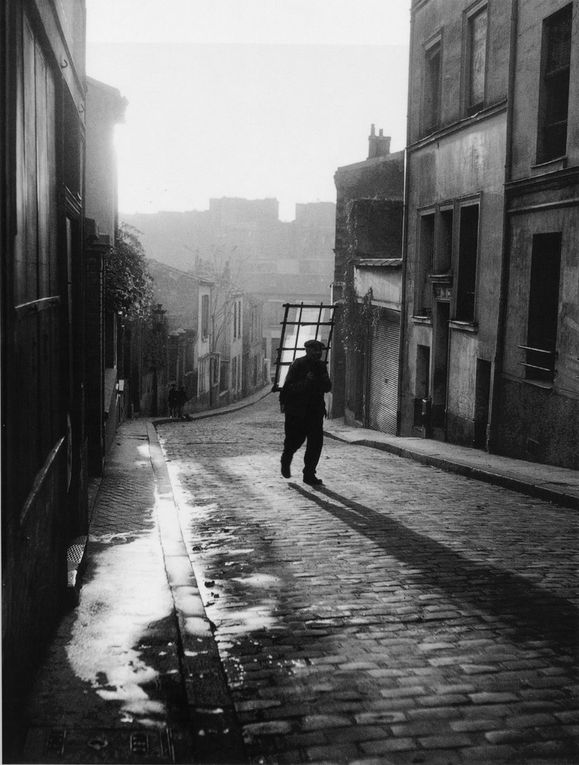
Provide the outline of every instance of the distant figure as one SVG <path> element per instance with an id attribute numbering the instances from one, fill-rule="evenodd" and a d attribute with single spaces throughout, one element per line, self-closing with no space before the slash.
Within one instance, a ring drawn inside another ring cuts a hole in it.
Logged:
<path id="1" fill-rule="evenodd" d="M 331 390 L 331 383 L 327 370 L 326 363 L 321 361 L 324 344 L 316 340 L 308 340 L 304 345 L 306 355 L 295 360 L 290 366 L 280 394 L 280 407 L 285 416 L 285 437 L 283 451 L 281 458 L 281 473 L 284 478 L 292 477 L 290 468 L 293 456 L 307 439 L 304 461 L 303 481 L 310 486 L 319 486 L 324 482 L 315 475 L 323 444 L 323 419 L 326 413 L 324 398 L 324 394 Z"/>
<path id="2" fill-rule="evenodd" d="M 169 415 L 172 419 L 177 415 L 177 392 L 175 383 L 172 383 L 168 395 L 168 404 Z"/>
<path id="3" fill-rule="evenodd" d="M 181 419 L 183 416 L 183 408 L 187 400 L 187 396 L 185 390 L 183 386 L 180 386 L 176 393 L 176 399 L 177 417 Z"/>

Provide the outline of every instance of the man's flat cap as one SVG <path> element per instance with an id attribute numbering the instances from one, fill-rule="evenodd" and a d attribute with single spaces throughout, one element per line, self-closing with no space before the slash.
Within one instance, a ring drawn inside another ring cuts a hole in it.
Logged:
<path id="1" fill-rule="evenodd" d="M 313 339 L 310 339 L 304 343 L 304 348 L 316 348 L 322 350 L 326 347 L 325 346 L 321 341 Z"/>

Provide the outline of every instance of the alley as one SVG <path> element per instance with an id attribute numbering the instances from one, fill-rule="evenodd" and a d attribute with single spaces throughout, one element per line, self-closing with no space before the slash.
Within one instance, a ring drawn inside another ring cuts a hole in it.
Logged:
<path id="1" fill-rule="evenodd" d="M 571 763 L 577 760 L 579 697 L 574 658 L 577 642 L 577 514 L 573 511 L 375 450 L 327 439 L 318 472 L 326 485 L 313 491 L 301 483 L 300 452 L 288 482 L 278 474 L 283 425 L 274 394 L 259 403 L 235 413 L 196 421 L 167 423 L 157 426 L 174 486 L 185 540 L 217 642 L 249 756 L 255 762 L 380 762 L 384 763 L 539 762 Z"/>

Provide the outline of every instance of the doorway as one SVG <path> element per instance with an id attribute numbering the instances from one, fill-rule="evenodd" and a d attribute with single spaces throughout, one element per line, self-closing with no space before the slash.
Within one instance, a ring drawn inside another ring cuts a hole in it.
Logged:
<path id="1" fill-rule="evenodd" d="M 433 359 L 431 392 L 432 396 L 431 420 L 432 424 L 432 437 L 438 440 L 446 440 L 446 413 L 448 366 L 449 334 L 450 302 L 436 301 L 433 319 Z"/>

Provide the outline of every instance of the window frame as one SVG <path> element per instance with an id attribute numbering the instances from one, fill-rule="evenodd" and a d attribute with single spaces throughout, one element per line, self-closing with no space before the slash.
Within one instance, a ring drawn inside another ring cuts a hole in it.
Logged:
<path id="1" fill-rule="evenodd" d="M 240 339 L 242 334 L 241 311 L 241 299 L 237 298 L 233 301 L 232 311 L 233 317 L 232 338 L 234 341 Z"/>
<path id="2" fill-rule="evenodd" d="M 433 272 L 436 247 L 436 212 L 436 206 L 419 209 L 417 215 L 416 256 L 416 270 L 414 290 L 414 297 L 413 316 L 423 318 L 432 318 L 432 288 L 428 277 Z M 430 256 L 428 264 L 425 257 L 425 231 L 426 219 L 432 219 Z M 430 293 L 429 305 L 425 299 L 426 293 Z"/>
<path id="3" fill-rule="evenodd" d="M 453 265 L 453 253 L 455 249 L 455 241 L 454 243 L 456 214 L 454 200 L 437 205 L 436 213 L 435 240 L 433 269 L 435 274 L 441 274 L 452 273 Z M 443 225 L 443 221 L 446 216 L 450 216 L 450 226 Z M 444 253 L 444 263 L 441 261 Z"/>
<path id="4" fill-rule="evenodd" d="M 469 116 L 476 113 L 485 107 L 487 100 L 489 37 L 489 20 L 490 14 L 487 0 L 479 0 L 464 12 L 463 31 L 463 86 L 462 90 L 463 112 Z M 471 100 L 472 90 L 473 56 L 473 21 L 483 13 L 486 13 L 484 56 L 483 90 L 482 99 L 475 102 Z"/>
<path id="5" fill-rule="evenodd" d="M 482 197 L 477 197 L 459 200 L 456 209 L 456 216 L 453 222 L 456 232 L 454 241 L 455 247 L 455 254 L 453 259 L 454 281 L 455 286 L 453 292 L 452 321 L 474 326 L 477 324 L 478 294 L 480 259 Z M 476 249 L 474 261 L 474 266 L 471 270 L 473 274 L 472 285 L 472 314 L 464 315 L 463 310 L 463 299 L 465 259 L 461 257 L 462 251 L 462 212 L 472 208 L 477 208 L 476 243 Z"/>
<path id="6" fill-rule="evenodd" d="M 536 157 L 537 164 L 547 163 L 565 157 L 567 152 L 570 91 L 570 77 L 572 42 L 573 2 L 571 2 L 544 18 L 542 26 L 538 113 Z M 562 66 L 548 69 L 551 49 L 550 44 L 552 40 L 549 32 L 554 28 L 557 18 L 569 13 L 569 32 L 570 40 L 568 61 Z M 553 92 L 553 83 L 555 79 L 561 77 L 567 75 L 565 119 L 548 122 L 550 96 Z M 564 126 L 565 136 L 562 151 L 548 151 L 546 134 L 547 130 L 559 125 Z"/>
<path id="7" fill-rule="evenodd" d="M 442 107 L 442 90 L 443 42 L 442 30 L 437 30 L 423 45 L 423 72 L 422 83 L 421 116 L 420 122 L 422 135 L 426 135 L 434 132 L 441 127 Z M 430 95 L 432 91 L 431 84 L 434 78 L 430 76 L 431 70 L 431 63 L 435 55 L 439 57 L 436 97 L 431 100 Z"/>
<path id="8" fill-rule="evenodd" d="M 563 231 L 542 232 L 534 233 L 532 237 L 528 279 L 527 318 L 525 329 L 525 345 L 517 346 L 524 352 L 525 361 L 520 362 L 525 371 L 525 380 L 534 383 L 552 385 L 557 374 L 556 370 L 558 339 L 559 334 L 562 279 L 561 279 Z M 541 293 L 540 287 L 546 283 L 541 279 L 539 259 L 545 260 L 553 258 L 554 252 L 557 262 L 558 274 L 556 295 L 551 296 L 554 300 L 554 306 L 552 341 L 552 348 L 540 347 L 536 333 L 536 327 L 541 326 L 544 330 L 545 322 L 545 292 Z M 540 240 L 544 242 L 551 241 L 541 246 Z M 554 249 L 552 242 L 558 243 Z M 535 295 L 535 305 L 531 304 Z"/>
<path id="9" fill-rule="evenodd" d="M 210 314 L 210 295 L 206 293 L 201 295 L 201 337 L 204 342 L 208 340 L 209 336 Z"/>

